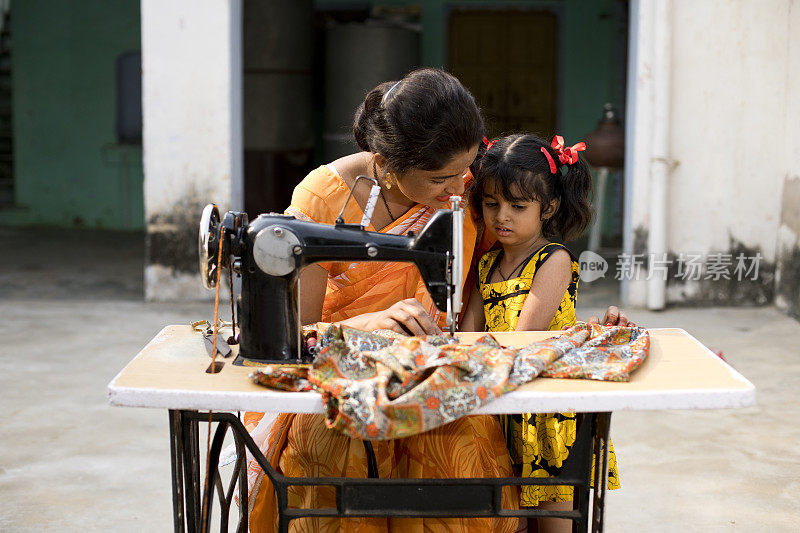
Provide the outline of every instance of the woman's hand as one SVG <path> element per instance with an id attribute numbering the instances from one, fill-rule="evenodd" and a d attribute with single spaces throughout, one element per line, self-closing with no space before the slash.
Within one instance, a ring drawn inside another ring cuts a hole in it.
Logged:
<path id="1" fill-rule="evenodd" d="M 410 298 L 396 303 L 386 310 L 360 315 L 340 322 L 340 324 L 368 331 L 379 329 L 389 329 L 402 334 L 410 334 L 416 336 L 442 333 L 440 329 L 417 299 Z"/>
<path id="2" fill-rule="evenodd" d="M 588 323 L 617 326 L 634 325 L 631 321 L 629 324 L 628 318 L 624 312 L 614 305 L 608 307 L 601 323 L 596 315 L 590 316 Z"/>

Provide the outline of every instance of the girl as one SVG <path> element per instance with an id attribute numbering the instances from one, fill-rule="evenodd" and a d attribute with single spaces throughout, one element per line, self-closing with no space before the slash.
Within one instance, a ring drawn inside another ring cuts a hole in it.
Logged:
<path id="1" fill-rule="evenodd" d="M 474 288 L 460 328 L 466 331 L 558 330 L 574 325 L 579 271 L 577 261 L 567 248 L 553 240 L 567 241 L 579 237 L 588 226 L 592 215 L 590 200 L 592 181 L 587 165 L 577 154 L 586 147 L 584 143 L 565 148 L 562 137 L 556 136 L 551 145 L 535 135 L 516 134 L 489 143 L 478 168 L 476 183 L 471 198 L 476 213 L 482 213 L 486 231 L 495 236 L 502 248 L 487 252 L 478 262 L 477 284 Z M 576 425 L 575 415 L 570 413 L 513 415 L 506 417 L 506 431 L 513 462 L 522 465 L 522 475 L 528 477 L 548 477 L 558 475 L 575 439 Z M 573 496 L 571 486 L 522 486 L 520 505 L 553 510 L 570 510 Z M 548 518 L 539 520 L 540 531 L 572 531 L 568 520 Z M 608 488 L 619 488 L 613 445 L 610 449 Z M 522 518 L 522 532 L 526 526 Z"/>

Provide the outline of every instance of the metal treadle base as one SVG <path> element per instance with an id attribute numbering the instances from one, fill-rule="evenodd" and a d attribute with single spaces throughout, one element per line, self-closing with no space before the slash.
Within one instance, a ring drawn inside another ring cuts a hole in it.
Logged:
<path id="1" fill-rule="evenodd" d="M 254 456 L 275 487 L 279 510 L 279 531 L 288 532 L 290 520 L 303 517 L 548 517 L 566 518 L 573 521 L 573 532 L 602 532 L 605 489 L 607 481 L 609 413 L 578 413 L 576 439 L 560 476 L 548 478 L 521 478 L 378 479 L 371 443 L 364 441 L 368 457 L 370 478 L 294 478 L 281 475 L 270 465 L 236 415 L 230 413 L 171 410 L 169 414 L 173 493 L 174 528 L 176 532 L 210 532 L 214 491 L 220 506 L 220 531 L 227 531 L 233 495 L 238 486 L 239 504 L 237 533 L 248 531 L 248 503 L 245 449 Z M 574 489 L 573 509 L 569 511 L 549 511 L 527 508 L 515 510 L 502 508 L 501 490 L 506 485 L 572 485 Z M 288 487 L 294 485 L 333 487 L 336 493 L 337 508 L 312 509 L 288 507 Z M 219 469 L 219 457 L 227 430 L 232 432 L 237 454 L 233 472 L 225 489 Z M 200 468 L 199 422 L 217 423 L 210 449 L 207 467 L 210 479 L 206 487 Z M 593 462 L 595 472 L 600 472 L 600 482 L 595 491 L 590 487 Z"/>

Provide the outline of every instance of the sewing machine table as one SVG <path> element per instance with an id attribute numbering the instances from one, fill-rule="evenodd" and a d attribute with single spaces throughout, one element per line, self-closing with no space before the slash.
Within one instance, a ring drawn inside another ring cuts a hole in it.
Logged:
<path id="1" fill-rule="evenodd" d="M 227 359 L 218 375 L 205 373 L 210 363 L 201 335 L 187 326 L 166 326 L 108 385 L 109 401 L 116 406 L 161 408 L 169 409 L 175 531 L 209 531 L 213 494 L 216 490 L 221 506 L 221 529 L 227 531 L 228 514 L 238 480 L 240 504 L 238 531 L 247 531 L 245 447 L 256 456 L 277 489 L 280 512 L 280 530 L 287 531 L 290 520 L 303 516 L 397 516 L 401 517 L 486 516 L 561 516 L 573 520 L 573 531 L 603 531 L 605 478 L 593 492 L 590 488 L 592 461 L 596 471 L 606 473 L 607 453 L 596 453 L 606 448 L 611 411 L 626 410 L 692 409 L 745 407 L 754 403 L 755 390 L 752 384 L 685 331 L 678 329 L 652 329 L 650 355 L 627 383 L 540 378 L 482 407 L 476 414 L 543 412 L 579 412 L 578 436 L 561 478 L 415 479 L 345 478 L 287 478 L 272 469 L 235 414 L 236 411 L 322 413 L 321 396 L 314 392 L 289 393 L 264 389 L 247 378 L 252 368 L 231 365 L 233 357 Z M 500 495 L 503 484 L 574 484 L 576 494 L 572 511 L 503 510 Z M 337 509 L 288 509 L 286 491 L 290 485 L 332 485 L 337 492 Z M 215 481 L 207 490 L 202 490 L 200 466 L 199 422 L 217 422 L 207 466 Z M 228 488 L 224 489 L 218 469 L 219 456 L 227 429 L 233 433 L 238 458 Z M 555 332 L 515 332 L 494 334 L 502 344 L 518 346 L 559 334 Z M 462 334 L 463 341 L 470 342 L 482 334 Z M 590 516 L 590 492 L 593 496 Z"/>

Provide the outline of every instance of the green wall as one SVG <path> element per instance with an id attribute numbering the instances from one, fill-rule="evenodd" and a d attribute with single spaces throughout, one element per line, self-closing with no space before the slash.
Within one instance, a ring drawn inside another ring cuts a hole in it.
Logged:
<path id="1" fill-rule="evenodd" d="M 122 52 L 140 49 L 140 0 L 82 0 L 76 3 L 57 0 L 25 0 L 12 2 L 12 62 L 15 159 L 15 208 L 0 211 L 0 224 L 13 225 L 77 226 L 113 229 L 139 229 L 143 227 L 142 155 L 140 146 L 117 146 L 115 135 L 116 105 L 116 58 Z"/>

